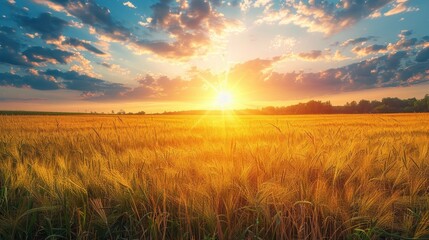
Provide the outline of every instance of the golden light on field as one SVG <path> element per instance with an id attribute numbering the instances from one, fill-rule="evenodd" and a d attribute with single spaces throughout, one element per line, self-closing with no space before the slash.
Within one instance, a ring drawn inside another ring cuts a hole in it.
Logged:
<path id="1" fill-rule="evenodd" d="M 27 236 L 44 237 L 58 233 L 66 239 L 109 239 L 119 234 L 125 238 L 160 239 L 217 239 L 243 239 L 243 234 L 266 239 L 382 239 L 384 235 L 370 232 L 375 230 L 396 236 L 388 239 L 429 239 L 428 179 L 429 171 L 429 114 L 361 115 L 306 115 L 282 116 L 225 114 L 225 115 L 150 116 L 126 115 L 17 116 L 0 116 L 0 239 L 22 239 Z M 237 99 L 241 99 L 239 89 L 229 88 Z M 53 233 L 45 230 L 68 225 Z"/>

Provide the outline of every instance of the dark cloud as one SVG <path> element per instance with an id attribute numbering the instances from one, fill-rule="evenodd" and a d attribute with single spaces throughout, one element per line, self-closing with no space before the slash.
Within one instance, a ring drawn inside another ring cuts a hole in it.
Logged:
<path id="1" fill-rule="evenodd" d="M 125 27 L 119 23 L 114 21 L 110 13 L 109 9 L 98 5 L 95 1 L 89 0 L 87 1 L 71 1 L 65 6 L 69 13 L 79 18 L 82 22 L 91 26 L 95 27 L 96 31 L 113 39 L 121 41 L 128 40 L 130 36 L 130 31 Z"/>
<path id="2" fill-rule="evenodd" d="M 121 84 L 113 83 L 100 79 L 81 74 L 74 71 L 63 72 L 58 70 L 47 70 L 43 72 L 35 72 L 32 74 L 22 76 L 10 73 L 0 73 L 0 86 L 8 86 L 20 88 L 27 87 L 39 90 L 53 90 L 64 89 L 80 91 L 84 93 L 84 96 L 88 96 L 92 97 L 95 96 L 102 97 L 105 99 L 114 99 L 119 97 L 121 93 L 129 90 L 129 88 L 125 87 Z"/>
<path id="3" fill-rule="evenodd" d="M 387 45 L 374 44 L 369 46 L 364 47 L 358 46 L 354 47 L 352 50 L 355 54 L 362 55 L 367 56 L 365 55 L 373 54 L 382 53 L 387 51 Z"/>
<path id="4" fill-rule="evenodd" d="M 399 35 L 401 37 L 405 37 L 409 36 L 413 34 L 413 31 L 411 30 L 402 30 Z"/>
<path id="5" fill-rule="evenodd" d="M 88 43 L 78 39 L 74 38 L 69 38 L 62 42 L 62 44 L 73 46 L 76 47 L 80 47 L 85 49 L 96 54 L 100 54 L 101 55 L 105 54 L 105 53 Z"/>
<path id="6" fill-rule="evenodd" d="M 23 52 L 21 52 L 22 44 L 17 41 L 18 37 L 12 33 L 13 34 L 7 34 L 1 31 L 0 32 L 0 63 L 5 63 L 18 66 L 28 67 L 35 66 L 39 63 L 45 62 L 49 62 L 53 64 L 58 64 L 56 63 L 64 64 L 68 63 L 72 59 L 73 53 L 61 50 L 55 49 L 51 49 L 37 46 L 28 48 Z"/>
<path id="7" fill-rule="evenodd" d="M 38 2 L 49 6 L 55 9 L 61 7 L 70 14 L 81 20 L 83 23 L 93 27 L 96 32 L 112 40 L 119 41 L 126 41 L 130 39 L 131 35 L 130 30 L 122 25 L 121 23 L 114 21 L 112 17 L 108 8 L 103 7 L 99 5 L 93 0 L 39 0 Z"/>
<path id="8" fill-rule="evenodd" d="M 187 10 L 187 14 L 183 14 L 180 16 L 181 20 L 181 21 L 187 28 L 192 29 L 199 29 L 201 26 L 202 21 L 203 21 L 209 17 L 211 12 L 211 7 L 209 2 L 207 1 L 195 0 L 191 0 L 189 6 Z"/>
<path id="9" fill-rule="evenodd" d="M 34 75 L 20 76 L 15 74 L 7 73 L 0 73 L 0 86 L 8 86 L 20 88 L 25 87 L 29 87 L 33 89 L 42 90 L 55 90 L 60 89 L 60 87 L 58 83 L 52 80 L 45 76 Z"/>
<path id="10" fill-rule="evenodd" d="M 20 49 L 22 47 L 21 43 L 16 40 L 16 36 L 10 33 L 8 34 L 2 30 L 0 33 L 0 63 L 4 63 L 13 65 L 22 66 L 31 66 L 31 63 L 29 63 L 26 57 L 21 54 Z"/>
<path id="11" fill-rule="evenodd" d="M 63 30 L 69 23 L 48 13 L 41 13 L 38 17 L 34 18 L 18 15 L 17 20 L 19 24 L 26 28 L 37 32 L 41 35 L 42 39 L 49 40 L 54 39 L 58 39 L 61 35 Z"/>
<path id="12" fill-rule="evenodd" d="M 408 55 L 406 51 L 400 51 L 387 55 L 385 62 L 385 65 L 387 69 L 391 69 L 392 70 L 396 68 L 400 68 L 401 66 L 401 61 L 407 57 Z"/>
<path id="13" fill-rule="evenodd" d="M 53 64 L 58 64 L 56 63 L 64 64 L 68 63 L 73 55 L 73 53 L 61 50 L 45 48 L 37 46 L 38 47 L 31 47 L 24 51 L 23 55 L 27 57 L 28 60 L 34 63 L 49 62 Z"/>
<path id="14" fill-rule="evenodd" d="M 402 38 L 393 45 L 391 45 L 391 49 L 392 48 L 395 50 L 401 50 L 408 49 L 415 46 L 418 42 L 417 38 L 413 38 L 409 39 Z"/>
<path id="15" fill-rule="evenodd" d="M 46 70 L 43 74 L 54 78 L 63 85 L 65 89 L 76 90 L 84 92 L 101 93 L 105 95 L 113 96 L 118 94 L 128 89 L 121 84 L 108 82 L 104 80 L 80 74 L 75 71 L 70 71 L 64 72 L 57 70 Z"/>
<path id="16" fill-rule="evenodd" d="M 424 36 L 420 41 L 416 38 L 406 38 L 412 34 L 412 31 L 408 30 L 404 30 L 398 35 L 399 39 L 396 42 L 387 44 L 375 44 L 367 46 L 356 46 L 352 50 L 356 55 L 364 56 L 372 54 L 387 53 L 387 52 L 394 53 L 398 51 L 411 50 L 422 45 L 426 42 Z"/>
<path id="17" fill-rule="evenodd" d="M 13 28 L 5 26 L 0 26 L 0 32 L 2 32 L 8 34 L 14 34 L 15 32 L 15 30 Z"/>
<path id="18" fill-rule="evenodd" d="M 427 47 L 423 49 L 419 52 L 418 53 L 415 60 L 418 62 L 427 62 L 429 59 L 429 47 Z"/>
<path id="19" fill-rule="evenodd" d="M 102 63 L 97 63 L 100 65 L 110 69 L 111 67 L 112 69 L 112 64 L 111 64 L 104 62 L 100 62 Z"/>
<path id="20" fill-rule="evenodd" d="M 151 23 L 154 25 L 164 25 L 165 21 L 169 15 L 170 13 L 170 2 L 171 4 L 172 0 L 160 0 L 160 1 L 152 5 L 151 8 L 153 12 L 152 19 L 153 19 Z"/>
<path id="21" fill-rule="evenodd" d="M 340 46 L 344 47 L 351 46 L 358 44 L 361 44 L 367 42 L 371 40 L 373 40 L 376 38 L 373 36 L 369 36 L 367 37 L 362 37 L 351 39 L 349 39 L 340 44 Z"/>

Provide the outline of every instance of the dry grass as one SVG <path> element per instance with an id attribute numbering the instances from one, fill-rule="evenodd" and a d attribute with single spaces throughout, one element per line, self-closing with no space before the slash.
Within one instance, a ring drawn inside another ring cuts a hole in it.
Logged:
<path id="1" fill-rule="evenodd" d="M 57 239 L 131 238 L 144 239 L 332 239 L 429 238 L 429 114 L 414 114 L 410 115 L 339 115 L 317 116 L 199 116 L 0 116 L 0 238 Z"/>

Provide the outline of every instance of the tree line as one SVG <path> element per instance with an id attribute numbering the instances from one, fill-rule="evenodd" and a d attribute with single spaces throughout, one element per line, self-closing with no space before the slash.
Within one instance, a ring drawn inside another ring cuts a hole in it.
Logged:
<path id="1" fill-rule="evenodd" d="M 389 98 L 384 98 L 380 101 L 376 100 L 371 101 L 367 100 L 361 100 L 358 102 L 355 101 L 349 102 L 342 106 L 334 106 L 328 101 L 325 102 L 312 100 L 308 102 L 289 106 L 277 107 L 270 106 L 257 110 L 244 110 L 256 114 L 335 114 L 372 113 L 402 113 L 425 112 L 429 112 L 429 94 L 426 94 L 424 98 L 420 99 L 413 98 L 403 99 L 388 97 Z"/>

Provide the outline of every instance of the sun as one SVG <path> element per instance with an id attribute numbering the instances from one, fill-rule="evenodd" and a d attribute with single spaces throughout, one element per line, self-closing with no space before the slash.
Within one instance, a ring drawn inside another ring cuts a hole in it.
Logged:
<path id="1" fill-rule="evenodd" d="M 233 96 L 231 92 L 227 90 L 219 90 L 217 93 L 217 95 L 215 101 L 215 105 L 220 108 L 223 109 L 229 108 L 232 107 L 233 103 Z"/>

